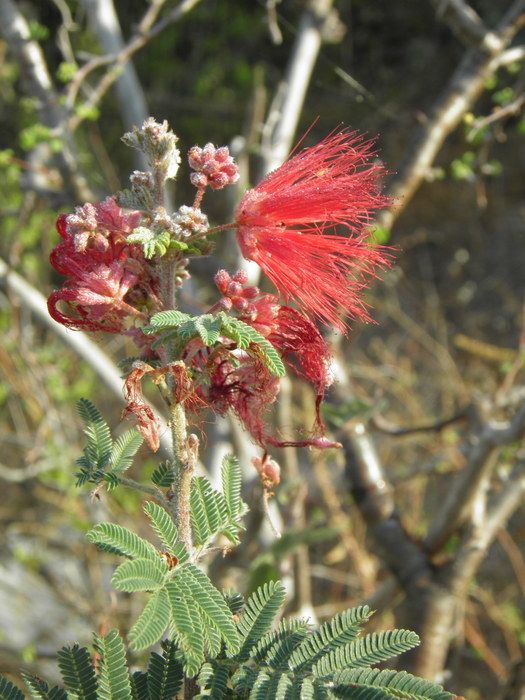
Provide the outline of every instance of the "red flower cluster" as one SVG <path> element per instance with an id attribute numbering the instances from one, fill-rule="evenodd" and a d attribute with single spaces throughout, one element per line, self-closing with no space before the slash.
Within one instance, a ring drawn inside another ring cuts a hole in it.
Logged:
<path id="1" fill-rule="evenodd" d="M 374 276 L 377 267 L 388 265 L 384 250 L 369 246 L 366 241 L 366 227 L 374 210 L 385 206 L 388 200 L 380 193 L 378 182 L 383 172 L 381 166 L 368 164 L 372 153 L 372 143 L 351 132 L 342 131 L 330 136 L 317 145 L 300 151 L 243 196 L 236 214 L 237 237 L 244 257 L 257 263 L 287 300 L 294 300 L 304 313 L 346 332 L 348 327 L 341 318 L 341 314 L 368 320 L 368 314 L 361 296 L 367 277 Z M 336 235 L 336 225 L 345 225 L 353 234 L 349 238 Z"/>
<path id="2" fill-rule="evenodd" d="M 152 312 L 160 310 L 161 304 L 158 295 L 158 282 L 153 273 L 153 267 L 146 264 L 140 245 L 126 243 L 126 236 L 139 224 L 141 212 L 124 213 L 112 197 L 97 205 L 87 204 L 76 209 L 74 214 L 60 216 L 57 222 L 57 228 L 62 240 L 51 253 L 50 258 L 53 267 L 67 278 L 63 287 L 50 295 L 48 302 L 49 314 L 58 322 L 68 327 L 90 331 L 102 330 L 113 333 L 124 333 L 132 335 L 139 343 L 146 338 L 131 325 L 136 318 L 146 319 Z M 64 301 L 72 315 L 63 313 L 57 305 Z"/>
<path id="3" fill-rule="evenodd" d="M 258 287 L 243 287 L 247 280 L 246 274 L 241 271 L 232 277 L 224 270 L 220 270 L 214 279 L 223 297 L 216 307 L 228 310 L 232 308 L 239 310 L 238 318 L 254 328 L 270 341 L 291 368 L 314 384 L 317 394 L 317 415 L 316 428 L 320 431 L 324 428 L 318 411 L 326 388 L 333 381 L 330 369 L 330 353 L 326 342 L 315 325 L 292 308 L 280 305 L 273 294 L 260 294 Z M 232 409 L 257 442 L 263 446 L 269 444 L 282 447 L 287 445 L 329 447 L 336 444 L 323 438 L 315 438 L 298 442 L 281 442 L 272 437 L 265 421 L 265 415 L 269 407 L 276 399 L 279 389 L 279 381 L 256 355 L 237 350 L 215 353 L 205 362 L 211 383 L 204 389 L 200 389 L 205 402 L 222 415 Z"/>

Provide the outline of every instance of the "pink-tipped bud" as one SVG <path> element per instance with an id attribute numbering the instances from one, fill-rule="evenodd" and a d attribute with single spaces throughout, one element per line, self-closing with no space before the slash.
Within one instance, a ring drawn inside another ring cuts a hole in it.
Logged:
<path id="1" fill-rule="evenodd" d="M 229 274 L 226 270 L 222 269 L 215 274 L 214 281 L 217 287 L 222 294 L 226 294 L 230 283 L 231 282 L 231 278 Z"/>
<path id="2" fill-rule="evenodd" d="M 248 274 L 243 270 L 238 270 L 233 277 L 233 281 L 243 285 L 247 282 L 248 278 Z"/>
<path id="3" fill-rule="evenodd" d="M 260 292 L 259 288 L 255 286 L 251 286 L 244 289 L 244 297 L 247 299 L 252 299 L 256 298 L 259 294 Z"/>
<path id="4" fill-rule="evenodd" d="M 242 297 L 235 297 L 233 300 L 233 305 L 237 310 L 242 311 L 246 310 L 248 306 L 248 301 Z"/>
<path id="5" fill-rule="evenodd" d="M 227 185 L 235 183 L 239 178 L 238 167 L 233 160 L 229 153 L 229 149 L 224 146 L 217 149 L 210 142 L 202 148 L 196 146 L 190 149 L 188 153 L 188 160 L 190 167 L 198 172 L 190 176 L 192 184 L 200 188 L 210 185 L 214 189 L 221 189 Z"/>
<path id="6" fill-rule="evenodd" d="M 222 310 L 226 311 L 230 311 L 233 305 L 231 299 L 227 297 L 222 297 L 218 303 L 218 304 Z"/>
<path id="7" fill-rule="evenodd" d="M 228 287 L 227 292 L 228 296 L 234 297 L 239 296 L 242 294 L 243 288 L 242 290 L 242 285 L 237 282 L 233 281 L 228 285 Z"/>

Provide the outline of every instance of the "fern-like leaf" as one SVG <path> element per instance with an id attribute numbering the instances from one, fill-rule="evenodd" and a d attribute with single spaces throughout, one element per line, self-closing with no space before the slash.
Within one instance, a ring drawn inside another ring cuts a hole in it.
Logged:
<path id="1" fill-rule="evenodd" d="M 219 318 L 210 314 L 204 314 L 195 318 L 194 321 L 196 331 L 205 345 L 210 346 L 217 342 L 222 326 L 222 320 Z"/>
<path id="2" fill-rule="evenodd" d="M 250 650 L 257 644 L 264 633 L 268 630 L 284 601 L 285 595 L 285 588 L 278 582 L 268 582 L 254 592 L 247 602 L 246 606 L 238 621 L 238 629 L 242 644 L 236 658 L 242 662 L 246 661 L 249 657 Z"/>
<path id="3" fill-rule="evenodd" d="M 80 700 L 97 700 L 97 681 L 94 668 L 87 648 L 75 645 L 72 647 L 63 647 L 58 653 L 58 663 L 64 684 L 67 690 Z"/>
<path id="4" fill-rule="evenodd" d="M 130 640 L 130 648 L 134 650 L 141 650 L 153 645 L 161 638 L 167 627 L 170 616 L 170 604 L 166 588 L 161 588 L 153 593 L 149 598 L 147 603 L 143 611 L 131 629 L 128 636 Z"/>
<path id="5" fill-rule="evenodd" d="M 174 480 L 173 466 L 168 460 L 159 464 L 152 474 L 151 479 L 154 484 L 162 488 L 169 488 L 172 484 Z"/>
<path id="6" fill-rule="evenodd" d="M 21 672 L 21 675 L 30 694 L 32 700 L 68 700 L 67 692 L 62 688 L 55 686 L 50 688 L 47 682 L 42 679 L 27 672 Z M 3 697 L 0 692 L 0 698 L 4 698 Z"/>
<path id="7" fill-rule="evenodd" d="M 192 485 L 190 497 L 191 519 L 194 532 L 195 542 L 198 545 L 204 545 L 221 530 L 221 527 L 227 519 L 227 515 L 225 503 L 221 503 L 220 494 L 214 489 L 206 478 L 202 477 L 197 477 L 192 480 Z"/>
<path id="8" fill-rule="evenodd" d="M 190 591 L 200 610 L 201 617 L 211 625 L 216 628 L 226 645 L 226 652 L 231 655 L 238 653 L 240 646 L 240 639 L 234 619 L 222 595 L 212 583 L 206 574 L 196 566 L 192 564 L 186 564 L 183 569 L 183 574 L 177 580 L 183 585 L 188 584 Z"/>
<path id="9" fill-rule="evenodd" d="M 78 413 L 84 425 L 84 431 L 87 437 L 87 445 L 83 453 L 90 463 L 92 468 L 99 467 L 104 468 L 109 460 L 112 444 L 112 440 L 109 426 L 100 412 L 90 400 L 83 398 L 76 402 Z"/>
<path id="10" fill-rule="evenodd" d="M 360 667 L 369 667 L 415 647 L 419 644 L 419 638 L 415 633 L 405 630 L 387 630 L 378 634 L 374 633 L 367 635 L 348 644 L 333 650 L 328 654 L 320 659 L 314 666 L 312 670 L 317 677 L 325 677 L 332 676 L 335 671 L 349 667 L 353 668 Z"/>
<path id="11" fill-rule="evenodd" d="M 25 696 L 21 689 L 11 682 L 4 677 L 0 675 L 0 700 L 25 700 Z"/>
<path id="12" fill-rule="evenodd" d="M 256 645 L 249 654 L 254 663 L 269 664 L 271 659 L 277 656 L 282 657 L 281 649 L 286 650 L 297 648 L 308 635 L 308 622 L 305 620 L 289 620 L 285 619 L 280 622 L 277 630 L 268 632 L 261 637 Z"/>
<path id="13" fill-rule="evenodd" d="M 163 651 L 162 655 L 153 652 L 150 657 L 150 661 L 148 666 L 147 685 L 150 700 L 170 700 L 176 696 L 184 681 L 183 666 L 179 657 L 177 646 L 175 642 L 166 640 L 161 644 Z"/>
<path id="14" fill-rule="evenodd" d="M 153 591 L 159 588 L 165 583 L 166 575 L 169 569 L 165 559 L 158 557 L 156 561 L 149 559 L 137 559 L 125 561 L 115 571 L 111 580 L 112 585 L 118 590 L 125 592 Z"/>
<path id="15" fill-rule="evenodd" d="M 154 561 L 159 561 L 159 553 L 153 545 L 139 536 L 135 533 L 127 528 L 113 523 L 104 522 L 98 524 L 88 531 L 86 535 L 87 540 L 98 545 L 103 550 L 124 556 L 130 559 L 150 559 Z"/>
<path id="16" fill-rule="evenodd" d="M 152 501 L 148 501 L 143 508 L 150 520 L 153 528 L 163 545 L 170 554 L 175 555 L 175 547 L 177 543 L 178 535 L 177 530 L 170 516 L 164 508 Z"/>
<path id="17" fill-rule="evenodd" d="M 149 334 L 153 334 L 157 333 L 161 330 L 165 330 L 174 328 L 178 328 L 182 324 L 191 319 L 191 315 L 175 310 L 170 310 L 166 311 L 162 311 L 155 314 L 150 320 L 149 324 L 143 328 L 144 333 Z"/>
<path id="18" fill-rule="evenodd" d="M 133 700 L 151 700 L 148 687 L 148 674 L 140 671 L 136 671 L 131 677 L 131 684 Z"/>
<path id="19" fill-rule="evenodd" d="M 291 667 L 296 671 L 310 669 L 322 657 L 341 646 L 348 644 L 357 638 L 363 623 L 367 621 L 371 613 L 368 606 L 361 606 L 344 611 L 325 623 L 317 630 L 307 637 L 294 653 L 290 660 Z"/>
<path id="20" fill-rule="evenodd" d="M 220 664 L 215 661 L 203 665 L 199 674 L 198 683 L 201 688 L 202 692 L 196 696 L 196 700 L 202 700 L 206 699 L 213 700 L 223 700 L 226 696 L 229 674 L 229 669 L 227 665 Z"/>
<path id="21" fill-rule="evenodd" d="M 221 473 L 222 491 L 225 501 L 228 514 L 231 519 L 238 519 L 248 508 L 241 498 L 242 474 L 238 459 L 231 455 L 226 455 L 223 459 Z"/>
<path id="22" fill-rule="evenodd" d="M 174 581 L 168 584 L 166 588 L 169 596 L 171 627 L 177 635 L 179 644 L 184 656 L 184 671 L 190 677 L 196 676 L 205 659 L 204 652 L 204 639 L 198 607 L 192 596 L 183 593 Z"/>
<path id="23" fill-rule="evenodd" d="M 142 444 L 144 439 L 137 430 L 133 429 L 127 431 L 116 439 L 112 446 L 109 465 L 113 472 L 122 472 L 128 469 L 132 464 L 134 456 Z"/>
<path id="24" fill-rule="evenodd" d="M 236 318 L 227 316 L 223 311 L 217 315 L 222 319 L 222 333 L 236 342 L 239 348 L 246 350 L 249 353 L 259 356 L 272 374 L 279 377 L 284 376 L 286 372 L 285 367 L 277 351 L 269 341 L 260 333 L 251 326 Z"/>
<path id="25" fill-rule="evenodd" d="M 382 696 L 377 694 L 377 698 L 395 698 L 399 700 L 454 700 L 454 695 L 445 691 L 437 684 L 427 680 L 416 677 L 404 671 L 398 672 L 388 670 L 370 669 L 348 669 L 335 673 L 333 678 L 334 686 L 333 691 L 336 698 L 353 698 L 354 696 L 345 692 L 356 686 L 362 686 L 364 690 L 370 688 L 387 694 Z M 359 698 L 368 699 L 365 691 Z M 375 695 L 369 695 L 375 700 Z"/>
<path id="26" fill-rule="evenodd" d="M 131 684 L 126 659 L 124 644 L 117 630 L 113 629 L 105 637 L 95 634 L 94 647 L 99 656 L 99 661 L 97 665 L 98 695 L 99 700 L 132 700 Z"/>

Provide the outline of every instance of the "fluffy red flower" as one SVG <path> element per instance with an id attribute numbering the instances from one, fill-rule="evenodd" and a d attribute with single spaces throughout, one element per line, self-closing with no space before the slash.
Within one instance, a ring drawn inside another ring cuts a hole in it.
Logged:
<path id="1" fill-rule="evenodd" d="M 361 297 L 367 277 L 374 276 L 377 268 L 388 264 L 384 249 L 368 246 L 365 230 L 373 211 L 386 205 L 388 200 L 380 193 L 379 180 L 383 172 L 381 166 L 370 163 L 373 144 L 354 132 L 342 131 L 328 137 L 316 146 L 305 148 L 263 179 L 256 187 L 246 192 L 236 212 L 237 238 L 244 257 L 257 263 L 287 300 L 293 299 L 304 313 L 346 332 L 347 327 L 340 314 L 369 320 L 368 313 Z M 344 225 L 352 232 L 350 238 L 336 235 L 336 225 Z"/>

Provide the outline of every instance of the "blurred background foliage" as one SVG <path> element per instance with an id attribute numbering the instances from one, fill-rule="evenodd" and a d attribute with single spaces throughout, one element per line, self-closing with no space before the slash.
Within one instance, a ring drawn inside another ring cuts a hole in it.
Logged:
<path id="1" fill-rule="evenodd" d="M 398 515 L 416 540 L 423 537 L 465 461 L 471 438 L 471 414 L 508 419 L 510 393 L 523 394 L 523 319 L 525 118 L 522 111 L 525 68 L 518 60 L 501 67 L 486 83 L 482 94 L 443 145 L 416 192 L 385 236 L 395 251 L 395 264 L 369 292 L 377 324 L 357 325 L 339 349 L 352 385 L 342 403 L 328 402 L 326 416 L 336 436 L 353 424 L 366 424 L 395 496 Z M 83 534 L 92 521 L 111 518 L 143 530 L 136 494 L 122 491 L 97 501 L 75 491 L 73 471 L 83 442 L 72 404 L 83 395 L 95 401 L 113 427 L 119 425 L 120 406 L 88 366 L 3 285 L 0 295 L 0 438 L 0 514 L 3 524 L 0 545 L 0 670 L 14 673 L 21 661 L 37 672 L 49 673 L 48 660 L 62 643 L 90 640 L 90 631 L 119 623 L 125 631 L 136 601 L 110 593 L 111 557 L 102 557 L 84 543 Z M 184 151 L 195 144 L 230 144 L 241 152 L 247 186 L 258 178 L 266 129 L 306 2 L 285 0 L 276 4 L 243 0 L 202 0 L 178 21 L 169 25 L 132 58 L 151 116 L 170 121 Z M 430 1 L 337 0 L 308 89 L 295 140 L 311 128 L 306 140 L 313 143 L 342 124 L 376 136 L 379 155 L 393 179 L 401 167 L 414 133 L 426 122 L 438 95 L 445 89 L 465 50 Z M 375 625 L 393 624 L 397 594 L 384 585 L 390 573 L 372 547 L 345 475 L 345 453 L 280 456 L 285 474 L 276 496 L 286 535 L 274 544 L 262 511 L 260 488 L 247 463 L 248 536 L 239 549 L 210 563 L 218 579 L 247 590 L 276 575 L 293 581 L 290 611 L 305 613 L 309 604 L 319 619 L 369 598 L 382 615 Z M 54 156 L 62 151 L 62 136 L 42 123 L 38 100 L 23 92 L 24 66 L 6 40 L 0 40 L 0 257 L 46 296 L 60 282 L 47 261 L 56 242 L 55 217 L 79 204 Z M 524 660 L 525 514 L 519 508 L 492 544 L 462 603 L 443 681 L 472 700 L 505 697 Z M 108 69 L 103 65 L 82 84 L 74 110 L 83 120 L 74 133 L 77 164 L 98 199 L 125 186 L 136 155 L 122 145 L 123 106 L 112 89 L 95 107 L 84 106 L 96 82 Z M 74 0 L 20 0 L 18 6 L 43 52 L 59 100 L 88 58 L 103 53 L 98 36 L 88 21 L 89 4 Z M 313 396 L 295 380 L 283 398 L 284 424 L 311 426 Z M 184 301 L 205 308 L 213 270 L 236 259 L 220 240 L 213 258 L 194 267 L 197 279 L 208 291 L 197 300 L 191 287 Z M 488 482 L 497 493 L 512 469 L 525 458 L 518 439 L 500 451 Z M 125 41 L 133 35 L 149 5 L 143 0 L 114 0 Z M 210 416 L 204 462 L 214 462 L 223 442 L 231 439 L 230 427 Z M 204 202 L 212 222 L 229 220 L 233 202 L 220 192 Z M 496 27 L 507 4 L 481 0 L 470 3 L 489 27 Z M 177 205 L 192 202 L 192 189 L 183 166 L 172 198 Z M 115 360 L 127 354 L 120 338 L 99 336 L 97 343 Z M 460 540 L 455 536 L 437 553 L 436 566 L 453 555 Z M 135 470 L 149 475 L 156 462 L 144 449 Z M 272 22 L 283 35 L 280 44 L 272 40 Z M 167 1 L 165 14 L 177 4 Z"/>

